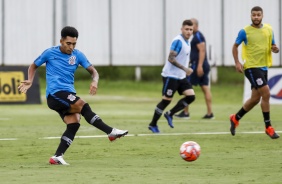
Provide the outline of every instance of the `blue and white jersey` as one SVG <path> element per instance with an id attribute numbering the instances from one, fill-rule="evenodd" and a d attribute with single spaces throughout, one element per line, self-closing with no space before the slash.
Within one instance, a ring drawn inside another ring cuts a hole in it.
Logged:
<path id="1" fill-rule="evenodd" d="M 173 40 L 171 45 L 170 50 L 174 51 L 177 53 L 176 60 L 182 65 L 186 67 L 188 67 L 190 53 L 191 51 L 191 47 L 189 42 L 187 41 L 189 40 L 185 40 L 182 35 L 177 35 Z M 164 77 L 169 77 L 177 79 L 182 79 L 186 78 L 186 72 L 183 70 L 177 67 L 172 64 L 167 60 L 161 74 Z"/>
<path id="2" fill-rule="evenodd" d="M 84 66 L 82 67 L 86 68 L 92 65 L 91 64 L 83 53 L 76 49 L 75 48 L 71 55 L 60 52 L 60 46 L 56 46 L 45 50 L 34 62 L 34 64 L 39 67 L 46 62 L 46 98 L 49 94 L 53 94 L 59 91 L 65 91 L 69 92 L 76 93 L 74 86 L 74 74 L 79 65 Z"/>

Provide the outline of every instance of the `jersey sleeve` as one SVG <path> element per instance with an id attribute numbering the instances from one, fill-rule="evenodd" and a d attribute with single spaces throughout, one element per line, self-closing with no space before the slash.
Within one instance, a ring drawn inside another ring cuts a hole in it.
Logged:
<path id="1" fill-rule="evenodd" d="M 239 45 L 244 41 L 245 44 L 247 44 L 247 42 L 246 33 L 244 29 L 241 29 L 240 32 L 239 32 L 237 37 L 235 43 Z"/>
<path id="2" fill-rule="evenodd" d="M 86 69 L 87 68 L 92 65 L 88 60 L 85 55 L 81 52 L 80 52 L 78 56 L 79 56 L 78 60 L 79 58 L 79 64 Z"/>
<path id="3" fill-rule="evenodd" d="M 276 44 L 275 43 L 274 34 L 272 30 L 272 45 Z"/>
<path id="4" fill-rule="evenodd" d="M 205 39 L 203 35 L 201 34 L 199 33 L 201 32 L 197 32 L 195 35 L 195 39 L 193 40 L 197 43 L 195 44 L 199 44 L 206 41 L 205 40 Z"/>
<path id="5" fill-rule="evenodd" d="M 39 56 L 35 59 L 34 64 L 38 67 L 45 63 L 46 61 L 47 63 L 48 53 L 49 55 L 49 50 L 48 49 L 46 50 Z"/>
<path id="6" fill-rule="evenodd" d="M 174 51 L 178 54 L 182 48 L 182 42 L 179 40 L 174 40 L 171 45 L 170 50 Z"/>

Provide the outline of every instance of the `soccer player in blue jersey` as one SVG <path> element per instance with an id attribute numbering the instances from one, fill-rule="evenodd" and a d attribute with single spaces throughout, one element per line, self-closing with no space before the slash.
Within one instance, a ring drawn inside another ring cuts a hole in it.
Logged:
<path id="1" fill-rule="evenodd" d="M 161 116 L 164 110 L 170 103 L 176 91 L 181 95 L 184 95 L 184 98 L 180 99 L 176 105 L 170 110 L 163 115 L 167 119 L 168 125 L 172 128 L 174 128 L 173 121 L 173 116 L 174 114 L 193 102 L 195 98 L 195 94 L 192 86 L 186 78 L 186 76 L 191 74 L 194 71 L 188 67 L 189 57 L 190 52 L 191 48 L 190 44 L 188 40 L 193 33 L 193 22 L 190 20 L 184 20 L 182 24 L 181 30 L 181 34 L 175 37 L 172 42 L 168 58 L 164 66 L 161 74 L 163 79 L 162 99 L 156 106 L 152 120 L 148 128 L 154 133 L 158 133 L 160 132 L 157 125 L 157 122 Z"/>
<path id="2" fill-rule="evenodd" d="M 52 164 L 70 165 L 63 159 L 63 155 L 72 143 L 80 126 L 80 115 L 82 115 L 88 123 L 99 129 L 107 134 L 110 141 L 114 141 L 116 138 L 120 138 L 129 132 L 126 130 L 121 130 L 111 127 L 103 122 L 99 116 L 91 110 L 89 104 L 76 95 L 76 91 L 74 87 L 74 74 L 79 65 L 85 68 L 91 75 L 92 79 L 89 93 L 94 96 L 97 92 L 99 76 L 98 73 L 92 64 L 91 64 L 83 53 L 75 48 L 79 33 L 74 27 L 66 26 L 61 31 L 60 45 L 46 49 L 29 67 L 28 72 L 28 79 L 22 82 L 18 88 L 22 93 L 26 93 L 29 88 L 31 87 L 36 70 L 40 66 L 45 63 L 46 65 L 46 95 L 48 107 L 58 113 L 66 125 L 66 129 L 61 138 L 60 143 L 54 155 L 50 158 L 49 163 Z"/>
<path id="3" fill-rule="evenodd" d="M 209 85 L 209 78 L 210 66 L 207 59 L 206 48 L 206 43 L 204 35 L 199 31 L 198 24 L 198 20 L 194 18 L 190 19 L 193 23 L 193 37 L 191 41 L 191 48 L 190 61 L 191 67 L 194 71 L 191 75 L 187 77 L 190 81 L 193 86 L 195 86 L 199 85 L 203 91 L 207 108 L 207 112 L 203 117 L 203 119 L 213 119 L 214 115 L 212 111 L 212 97 Z M 176 115 L 174 116 L 181 118 L 188 118 L 190 117 L 188 107 L 188 105 L 183 111 Z"/>
<path id="4" fill-rule="evenodd" d="M 270 52 L 278 53 L 279 49 L 275 43 L 273 31 L 270 25 L 266 24 L 262 24 L 263 12 L 262 8 L 258 6 L 254 6 L 251 11 L 251 16 L 252 24 L 246 26 L 240 31 L 236 40 L 233 46 L 232 51 L 235 63 L 236 70 L 241 73 L 245 74 L 251 84 L 251 91 L 252 89 L 251 97 L 246 101 L 241 109 L 235 114 L 230 114 L 230 131 L 233 136 L 235 135 L 235 130 L 239 124 L 239 120 L 256 105 L 261 101 L 261 108 L 265 126 L 265 132 L 270 138 L 275 139 L 279 138 L 279 136 L 271 125 L 270 114 L 270 106 L 269 102 L 270 96 L 270 92 L 269 87 L 267 81 L 268 81 L 267 77 L 268 69 L 272 64 L 272 53 Z M 242 58 L 244 62 L 243 64 L 239 61 L 238 56 L 238 46 L 243 42 L 242 49 Z"/>

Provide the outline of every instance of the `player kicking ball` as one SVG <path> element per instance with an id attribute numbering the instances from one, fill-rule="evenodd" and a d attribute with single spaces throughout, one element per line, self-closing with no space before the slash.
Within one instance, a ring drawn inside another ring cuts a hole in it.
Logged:
<path id="1" fill-rule="evenodd" d="M 48 107 L 58 113 L 66 125 L 66 129 L 62 136 L 58 147 L 54 155 L 50 158 L 49 163 L 53 164 L 70 165 L 63 159 L 63 155 L 72 143 L 80 126 L 80 114 L 84 117 L 87 122 L 107 134 L 110 141 L 114 141 L 118 138 L 125 136 L 128 132 L 128 130 L 121 130 L 111 127 L 103 122 L 101 118 L 97 114 L 93 112 L 88 103 L 86 102 L 76 95 L 76 91 L 74 87 L 74 74 L 79 65 L 83 67 L 91 74 L 92 80 L 90 86 L 90 95 L 95 95 L 97 91 L 99 76 L 97 71 L 88 60 L 84 54 L 75 48 L 78 37 L 78 32 L 74 27 L 66 26 L 61 31 L 60 45 L 46 49 L 29 67 L 28 72 L 28 79 L 22 82 L 18 88 L 22 93 L 26 93 L 27 91 L 32 85 L 36 69 L 43 64 L 46 63 L 46 95 Z"/>

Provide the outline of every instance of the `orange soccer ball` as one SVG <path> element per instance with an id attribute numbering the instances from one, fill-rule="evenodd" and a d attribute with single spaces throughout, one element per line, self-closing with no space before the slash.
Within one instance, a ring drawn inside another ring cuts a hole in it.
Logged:
<path id="1" fill-rule="evenodd" d="M 197 160 L 200 155 L 201 151 L 200 145 L 197 143 L 193 141 L 189 141 L 185 142 L 181 145 L 180 150 L 180 156 L 181 156 L 183 160 L 190 162 Z"/>

